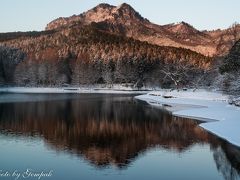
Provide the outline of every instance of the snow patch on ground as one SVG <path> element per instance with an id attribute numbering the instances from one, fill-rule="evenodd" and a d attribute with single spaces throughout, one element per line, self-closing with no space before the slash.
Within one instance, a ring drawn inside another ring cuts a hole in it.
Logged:
<path id="1" fill-rule="evenodd" d="M 136 96 L 136 98 L 147 102 L 148 104 L 165 109 L 172 112 L 175 116 L 187 117 L 195 119 L 203 120 L 207 123 L 200 124 L 200 126 L 214 134 L 225 139 L 231 143 L 235 145 L 240 146 L 240 108 L 232 105 L 228 104 L 229 97 L 218 92 L 215 92 L 203 90 L 199 90 L 193 91 L 194 90 L 178 91 L 176 90 L 172 91 L 166 90 L 161 91 L 155 91 L 144 95 Z"/>

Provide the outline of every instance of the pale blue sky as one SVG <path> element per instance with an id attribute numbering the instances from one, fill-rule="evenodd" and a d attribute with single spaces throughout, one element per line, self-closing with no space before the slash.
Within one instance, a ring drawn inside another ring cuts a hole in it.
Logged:
<path id="1" fill-rule="evenodd" d="M 240 22 L 240 0 L 107 0 L 103 1 L 99 0 L 1 0 L 0 11 L 0 18 L 1 22 L 0 27 L 0 32 L 20 31 L 43 30 L 48 22 L 58 17 L 63 17 L 70 16 L 74 14 L 79 14 L 97 5 L 97 4 L 105 2 L 114 5 L 118 5 L 124 2 L 128 3 L 138 11 L 142 16 L 147 18 L 151 21 L 158 24 L 165 24 L 175 22 L 185 21 L 191 24 L 195 27 L 201 30 L 206 29 L 228 28 L 233 22 Z"/>

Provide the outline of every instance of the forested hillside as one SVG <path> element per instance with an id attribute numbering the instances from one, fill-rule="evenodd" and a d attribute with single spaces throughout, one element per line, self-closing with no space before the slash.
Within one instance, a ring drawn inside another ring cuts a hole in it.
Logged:
<path id="1" fill-rule="evenodd" d="M 119 83 L 131 83 L 138 87 L 148 84 L 161 86 L 182 85 L 190 84 L 193 79 L 210 67 L 212 59 L 187 49 L 170 47 L 163 47 L 143 42 L 119 35 L 109 33 L 102 31 L 97 28 L 95 23 L 91 24 L 80 28 L 76 26 L 65 28 L 59 31 L 41 35 L 36 37 L 32 36 L 28 37 L 19 37 L 19 38 L 2 42 L 1 45 L 21 50 L 25 54 L 25 58 L 16 67 L 15 71 L 10 76 L 14 77 L 10 79 L 3 78 L 7 84 L 35 86 L 60 86 L 67 83 L 73 85 L 104 83 L 108 84 Z"/>
<path id="2" fill-rule="evenodd" d="M 221 77 L 220 85 L 222 86 L 222 89 L 232 94 L 235 94 L 240 95 L 240 39 L 232 48 L 230 51 L 230 53 L 224 58 L 223 63 L 220 67 Z"/>

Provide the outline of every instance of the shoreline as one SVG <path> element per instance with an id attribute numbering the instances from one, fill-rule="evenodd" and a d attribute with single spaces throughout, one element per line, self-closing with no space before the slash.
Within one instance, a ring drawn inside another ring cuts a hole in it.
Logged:
<path id="1" fill-rule="evenodd" d="M 154 91 L 150 93 L 143 95 L 136 96 L 135 98 L 146 102 L 150 105 L 154 107 L 164 109 L 170 112 L 175 116 L 181 117 L 185 117 L 197 120 L 204 121 L 199 126 L 211 133 L 212 133 L 224 139 L 234 145 L 240 147 L 240 132 L 238 128 L 240 127 L 240 108 L 233 105 L 228 104 L 229 97 L 218 92 L 209 91 L 203 90 L 199 90 L 195 92 L 190 90 L 184 91 L 166 91 Z"/>
<path id="2" fill-rule="evenodd" d="M 48 94 L 46 93 L 57 94 L 65 93 L 74 94 L 88 94 L 92 93 L 101 94 L 145 94 L 148 92 L 152 91 L 153 90 L 146 89 L 140 90 L 127 88 L 121 87 L 123 88 L 102 88 L 96 87 L 90 88 L 92 87 L 87 88 L 79 87 L 0 87 L 0 93 L 4 93 L 27 94 Z"/>

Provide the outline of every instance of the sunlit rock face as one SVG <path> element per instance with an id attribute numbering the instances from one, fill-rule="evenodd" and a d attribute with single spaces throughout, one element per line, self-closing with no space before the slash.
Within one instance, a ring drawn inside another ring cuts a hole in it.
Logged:
<path id="1" fill-rule="evenodd" d="M 79 100 L 74 97 L 70 99 L 67 95 L 68 100 L 60 99 L 58 101 L 57 94 L 54 98 L 50 95 L 45 97 L 47 101 L 0 104 L 0 128 L 6 133 L 21 134 L 25 136 L 35 136 L 43 138 L 46 145 L 57 151 L 66 151 L 80 157 L 83 157 L 97 167 L 114 166 L 121 168 L 127 166 L 141 154 L 154 147 L 161 148 L 178 153 L 182 153 L 191 148 L 191 146 L 198 144 L 210 144 L 217 166 L 220 166 L 222 159 L 228 164 L 226 166 L 234 168 L 236 172 L 239 172 L 239 149 L 228 144 L 198 127 L 199 122 L 187 119 L 174 117 L 168 113 L 156 110 L 144 105 L 139 105 L 139 101 L 132 100 L 132 97 L 102 97 L 91 95 L 87 95 L 81 96 Z M 226 167 L 218 167 L 219 171 L 226 171 Z M 33 100 L 35 99 L 30 95 L 26 95 Z"/>
<path id="2" fill-rule="evenodd" d="M 107 21 L 117 24 L 123 24 L 127 25 L 132 23 L 134 22 L 138 22 L 143 23 L 141 22 L 149 23 L 149 21 L 148 20 L 144 18 L 129 5 L 125 3 L 122 4 L 118 6 L 113 6 L 108 4 L 102 3 L 90 10 L 79 15 L 74 15 L 70 17 L 65 18 L 61 17 L 55 20 L 54 20 L 47 25 L 46 30 L 50 30 L 57 29 L 75 24 L 85 24 L 83 25 L 89 24 L 93 22 L 97 22 L 95 23 Z"/>
<path id="3" fill-rule="evenodd" d="M 125 3 L 118 6 L 114 6 L 107 4 L 101 4 L 90 10 L 79 15 L 75 15 L 68 17 L 63 18 L 63 17 L 54 20 L 47 25 L 46 30 L 54 30 L 69 27 L 76 25 L 81 26 L 92 23 L 97 23 L 101 29 L 110 32 L 125 35 L 141 41 L 146 41 L 152 44 L 167 46 L 180 47 L 190 49 L 199 53 L 203 54 L 207 56 L 221 56 L 227 54 L 232 46 L 240 37 L 240 25 L 235 25 L 229 28 L 224 30 L 204 31 L 199 31 L 189 24 L 185 22 L 175 23 L 164 25 L 157 25 L 144 18 L 135 10 L 128 4 Z"/>

